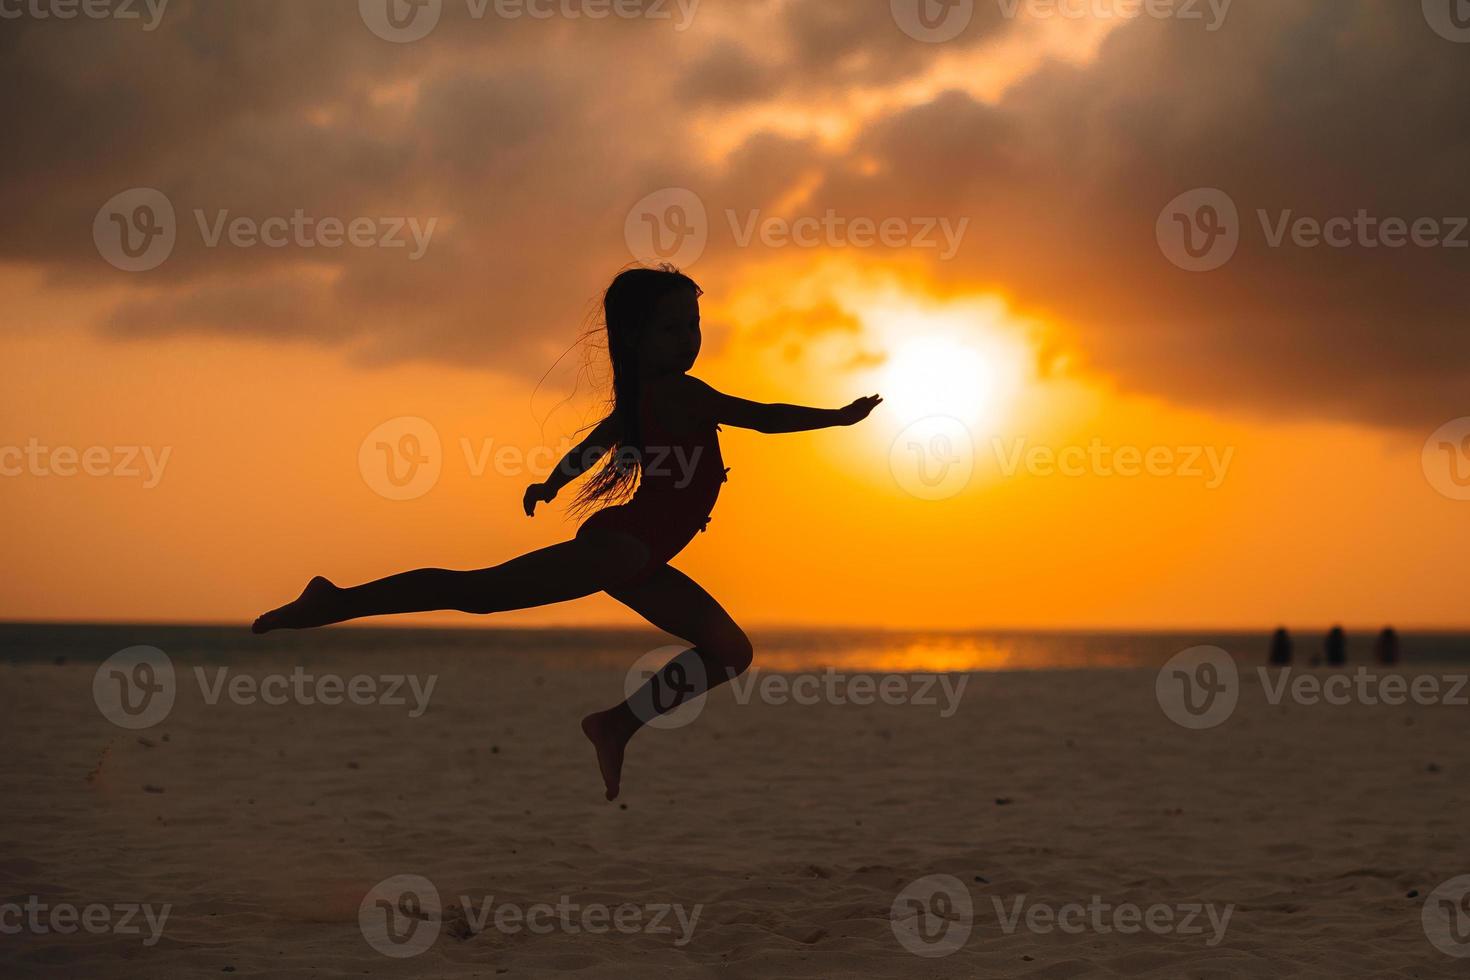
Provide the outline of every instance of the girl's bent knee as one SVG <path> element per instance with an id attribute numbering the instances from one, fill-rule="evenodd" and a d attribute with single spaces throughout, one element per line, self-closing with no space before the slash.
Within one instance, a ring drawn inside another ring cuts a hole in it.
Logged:
<path id="1" fill-rule="evenodd" d="M 753 662 L 753 646 L 747 636 L 742 632 L 736 636 L 729 638 L 718 646 L 718 654 L 728 676 L 732 678 L 740 675 L 750 668 Z"/>

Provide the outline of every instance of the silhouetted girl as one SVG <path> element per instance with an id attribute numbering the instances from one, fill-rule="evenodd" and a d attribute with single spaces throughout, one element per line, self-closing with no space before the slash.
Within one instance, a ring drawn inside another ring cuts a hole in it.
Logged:
<path id="1" fill-rule="evenodd" d="M 531 485 L 524 494 L 524 511 L 533 516 L 536 503 L 553 501 L 566 484 L 607 458 L 578 493 L 573 511 L 593 511 L 572 539 L 478 571 L 419 569 L 344 589 L 321 577 L 312 578 L 299 598 L 256 619 L 254 632 L 315 627 L 368 616 L 447 610 L 484 614 L 551 604 L 604 591 L 655 625 L 691 644 L 623 703 L 583 718 L 582 729 L 594 745 L 608 800 L 617 796 L 625 745 L 645 723 L 745 671 L 753 660 L 750 640 L 729 615 L 702 587 L 668 564 L 707 523 L 726 475 L 716 434 L 721 423 L 768 433 L 794 432 L 858 423 L 883 399 L 870 395 L 838 410 L 760 403 L 725 395 L 687 374 L 701 349 L 699 287 L 687 276 L 667 267 L 627 269 L 616 277 L 603 297 L 603 313 L 613 377 L 611 407 L 605 418 L 561 460 L 545 483 Z"/>

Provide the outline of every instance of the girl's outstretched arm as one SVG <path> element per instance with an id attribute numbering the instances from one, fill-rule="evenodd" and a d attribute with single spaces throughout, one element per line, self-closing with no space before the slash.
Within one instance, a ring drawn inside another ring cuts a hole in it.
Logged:
<path id="1" fill-rule="evenodd" d="M 830 427 L 852 425 L 865 419 L 882 400 L 880 395 L 872 395 L 857 399 L 843 408 L 826 409 L 778 403 L 761 403 L 724 394 L 698 379 L 684 375 L 681 385 L 681 394 L 696 416 L 719 423 L 770 434 L 806 431 Z"/>
<path id="2" fill-rule="evenodd" d="M 525 514 L 533 517 L 536 503 L 553 501 L 564 486 L 589 469 L 609 451 L 617 437 L 617 428 L 611 415 L 604 419 L 561 459 L 543 483 L 533 484 L 527 488 L 523 500 Z"/>

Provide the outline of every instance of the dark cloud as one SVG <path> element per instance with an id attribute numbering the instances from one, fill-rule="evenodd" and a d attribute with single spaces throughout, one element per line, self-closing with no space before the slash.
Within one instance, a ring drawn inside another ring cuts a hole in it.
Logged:
<path id="1" fill-rule="evenodd" d="M 941 284 L 993 283 L 1030 309 L 1047 312 L 1070 329 L 1092 362 L 1130 387 L 1209 407 L 1419 426 L 1463 413 L 1470 349 L 1466 326 L 1470 249 L 1271 247 L 1257 212 L 1276 222 L 1288 208 L 1294 216 L 1452 217 L 1470 215 L 1470 118 L 1454 105 L 1470 85 L 1470 57 L 1428 29 L 1417 5 L 1292 0 L 1273 4 L 1235 4 L 1225 27 L 1214 34 L 1180 21 L 1140 20 L 1111 35 L 1097 62 L 1082 70 L 1058 65 L 1031 78 L 995 107 L 952 93 L 873 126 L 859 146 L 884 164 L 876 176 L 832 178 L 818 195 L 818 203 L 873 213 L 970 215 L 973 223 L 960 259 L 934 272 Z M 1238 254 L 1218 271 L 1191 274 L 1166 261 L 1155 240 L 1155 220 L 1175 195 L 1200 187 L 1224 189 L 1239 207 L 1244 230 Z"/>
<path id="2" fill-rule="evenodd" d="M 1470 49 L 1435 35 L 1414 3 L 1308 0 L 1234 4 L 1219 32 L 1195 22 L 1139 19 L 1112 33 L 1094 64 L 1047 64 L 990 105 L 958 91 L 873 115 L 848 147 L 756 131 L 715 166 L 697 134 L 718 131 L 719 113 L 778 104 L 830 106 L 846 93 L 909 84 L 939 59 L 976 51 L 1014 26 L 987 2 L 958 41 L 927 46 L 898 31 L 885 2 L 702 3 L 688 31 L 664 21 L 473 18 L 466 3 L 446 2 L 444 20 L 423 42 L 394 45 L 371 34 L 352 0 L 173 1 L 157 31 L 106 21 L 9 21 L 0 33 L 0 126 L 8 137 L 0 165 L 0 206 L 8 218 L 0 261 L 40 266 L 55 288 L 122 290 L 98 329 L 127 336 L 217 331 L 326 342 L 369 360 L 450 359 L 534 377 L 579 332 L 595 291 L 629 259 L 622 228 L 631 204 L 661 186 L 691 187 L 709 204 L 713 239 L 695 274 L 710 287 L 773 256 L 733 245 L 724 212 L 773 208 L 799 186 L 814 187 L 801 212 L 971 219 L 962 252 L 950 263 L 919 256 L 936 290 L 1000 289 L 1027 311 L 1048 314 L 1093 364 L 1130 388 L 1214 408 L 1416 425 L 1462 413 L 1470 345 L 1464 323 L 1469 249 L 1268 248 L 1255 212 L 1443 218 L 1470 214 L 1468 119 L 1460 104 L 1470 78 Z M 415 217 L 439 222 L 429 250 L 419 262 L 389 249 L 208 248 L 195 229 L 194 209 L 261 219 L 276 215 Z M 180 243 L 163 267 L 135 276 L 106 266 L 90 239 L 93 215 L 112 194 L 136 185 L 160 188 L 179 211 Z M 1214 273 L 1185 273 L 1166 261 L 1154 238 L 1155 219 L 1168 200 L 1195 187 L 1221 187 L 1238 203 L 1246 232 L 1237 256 Z M 849 255 L 879 265 L 897 257 L 877 249 Z M 792 330 L 814 329 L 797 310 Z"/>
<path id="3" fill-rule="evenodd" d="M 795 83 L 833 86 L 884 84 L 905 79 L 932 62 L 937 56 L 980 46 L 1009 26 L 999 3 L 977 0 L 962 32 L 942 46 L 917 41 L 896 27 L 894 11 L 888 1 L 863 3 L 801 2 L 787 4 L 782 10 L 783 40 L 792 52 L 788 64 L 782 66 Z"/>
<path id="4" fill-rule="evenodd" d="M 742 45 L 726 39 L 717 42 L 688 70 L 677 89 L 679 97 L 721 105 L 727 105 L 772 97 L 780 91 L 780 78 L 762 66 L 755 54 Z"/>

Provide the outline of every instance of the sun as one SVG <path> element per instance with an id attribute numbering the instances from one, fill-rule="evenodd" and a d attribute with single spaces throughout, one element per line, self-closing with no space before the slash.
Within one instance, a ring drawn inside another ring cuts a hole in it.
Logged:
<path id="1" fill-rule="evenodd" d="M 966 419 L 976 419 L 995 406 L 996 392 L 992 369 L 975 349 L 947 337 L 920 337 L 902 342 L 890 356 L 880 381 L 885 398 L 898 413 L 904 416 L 913 415 L 947 414 Z"/>
<path id="2" fill-rule="evenodd" d="M 949 416 L 968 424 L 999 425 L 1029 376 L 1031 362 L 1025 340 L 1001 327 L 994 304 L 984 303 L 937 309 L 872 310 L 863 317 L 887 349 L 887 358 L 877 373 L 876 383 L 894 417 L 906 423 L 930 416 Z"/>

